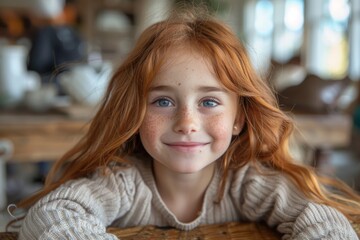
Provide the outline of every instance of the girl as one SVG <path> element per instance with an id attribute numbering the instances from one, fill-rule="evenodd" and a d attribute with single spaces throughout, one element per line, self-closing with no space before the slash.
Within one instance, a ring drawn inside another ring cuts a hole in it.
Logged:
<path id="1" fill-rule="evenodd" d="M 310 168 L 295 164 L 289 155 L 287 143 L 292 129 L 292 121 L 279 108 L 271 90 L 254 72 L 244 48 L 234 34 L 222 23 L 206 15 L 202 16 L 186 13 L 171 16 L 168 20 L 157 23 L 149 28 L 140 36 L 135 48 L 113 76 L 104 99 L 85 137 L 54 165 L 47 179 L 44 189 L 19 205 L 30 208 L 20 230 L 20 239 L 117 239 L 106 231 L 107 226 L 126 227 L 145 225 L 169 226 L 184 230 L 190 230 L 200 225 L 237 221 L 263 221 L 283 234 L 283 239 L 358 239 L 348 220 L 360 214 L 360 197 L 348 187 L 334 180 L 317 177 Z M 330 192 L 329 187 L 338 194 Z"/>

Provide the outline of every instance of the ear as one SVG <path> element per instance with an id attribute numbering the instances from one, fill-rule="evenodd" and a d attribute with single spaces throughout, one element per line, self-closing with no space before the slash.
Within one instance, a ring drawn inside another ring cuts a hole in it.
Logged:
<path id="1" fill-rule="evenodd" d="M 245 120 L 245 116 L 243 115 L 238 114 L 238 115 L 235 120 L 234 123 L 233 127 L 233 131 L 232 133 L 234 136 L 239 134 L 241 131 L 243 127 Z"/>

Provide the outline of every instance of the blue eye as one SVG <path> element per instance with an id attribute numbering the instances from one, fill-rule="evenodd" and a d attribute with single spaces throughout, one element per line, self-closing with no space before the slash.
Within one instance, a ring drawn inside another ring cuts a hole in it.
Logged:
<path id="1" fill-rule="evenodd" d="M 209 108 L 215 107 L 219 105 L 219 103 L 217 101 L 210 99 L 206 100 L 205 99 L 202 103 L 203 106 Z"/>
<path id="2" fill-rule="evenodd" d="M 155 102 L 157 106 L 162 107 L 169 107 L 173 105 L 170 100 L 163 98 L 161 99 L 159 99 L 154 102 L 154 104 Z"/>

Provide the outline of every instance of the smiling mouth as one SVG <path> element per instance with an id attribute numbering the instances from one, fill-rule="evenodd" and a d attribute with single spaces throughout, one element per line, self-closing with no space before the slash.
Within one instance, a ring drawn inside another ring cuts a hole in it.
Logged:
<path id="1" fill-rule="evenodd" d="M 168 143 L 164 144 L 176 150 L 184 152 L 194 151 L 209 144 L 209 143 L 191 142 L 177 142 L 173 143 Z"/>

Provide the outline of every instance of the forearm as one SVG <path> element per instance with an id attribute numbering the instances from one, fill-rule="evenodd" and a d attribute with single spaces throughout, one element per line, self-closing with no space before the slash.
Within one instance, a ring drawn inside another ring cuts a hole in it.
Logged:
<path id="1" fill-rule="evenodd" d="M 307 206 L 297 218 L 294 223 L 284 223 L 279 225 L 278 228 L 279 232 L 288 233 L 284 235 L 283 239 L 292 239 L 296 240 L 311 239 L 322 239 L 333 240 L 346 239 L 357 240 L 358 237 L 347 218 L 341 213 L 333 208 L 323 205 L 313 203 L 309 203 Z"/>
<path id="2" fill-rule="evenodd" d="M 64 209 L 52 211 L 48 209 L 39 209 L 36 211 L 30 211 L 25 219 L 19 234 L 19 240 L 42 239 L 57 239 L 55 240 L 64 239 L 117 239 L 116 236 L 106 233 L 106 229 L 104 225 L 92 216 L 88 216 L 85 218 L 73 213 L 69 210 L 64 210 Z"/>
<path id="3" fill-rule="evenodd" d="M 125 202 L 129 202 L 126 193 L 122 187 L 116 184 L 117 182 L 113 174 L 103 178 L 89 179 L 81 179 L 67 183 L 50 193 L 39 201 L 29 210 L 20 230 L 20 239 L 116 239 L 115 237 L 106 233 L 106 227 L 112 223 L 119 215 L 119 211 L 126 212 L 127 208 L 123 206 Z M 122 191 L 122 196 L 119 195 Z"/>

